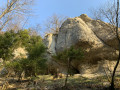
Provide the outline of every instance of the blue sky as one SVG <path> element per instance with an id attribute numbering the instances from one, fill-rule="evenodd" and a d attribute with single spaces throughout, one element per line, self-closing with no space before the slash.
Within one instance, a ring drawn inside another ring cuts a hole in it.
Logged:
<path id="1" fill-rule="evenodd" d="M 74 17 L 79 16 L 82 14 L 88 14 L 86 15 L 90 16 L 90 12 L 89 12 L 91 8 L 96 8 L 101 5 L 105 3 L 105 2 L 109 0 L 36 0 L 33 10 L 34 12 L 34 16 L 30 17 L 29 20 L 29 25 L 27 26 L 34 26 L 36 24 L 40 24 L 43 29 L 44 29 L 44 23 L 48 17 L 53 15 L 54 14 L 62 15 L 70 17 Z"/>
<path id="2" fill-rule="evenodd" d="M 28 23 L 23 27 L 27 28 L 31 27 L 35 27 L 35 25 L 40 24 L 42 28 L 43 31 L 45 29 L 44 24 L 47 19 L 54 14 L 66 16 L 71 17 L 81 16 L 79 15 L 84 14 L 88 14 L 86 15 L 91 16 L 90 9 L 92 8 L 96 8 L 104 4 L 108 1 L 114 1 L 112 0 L 35 0 L 35 2 L 33 6 L 31 6 L 33 9 L 33 16 L 29 16 L 28 20 L 27 21 Z M 0 1 L 0 3 L 3 2 L 0 5 L 1 8 L 1 5 L 5 4 L 4 3 L 3 1 Z"/>
<path id="3" fill-rule="evenodd" d="M 105 3 L 107 0 L 36 0 L 35 4 L 34 9 L 33 9 L 36 15 L 36 18 L 33 18 L 37 20 L 38 21 L 35 21 L 39 23 L 39 19 L 41 23 L 42 20 L 44 20 L 50 16 L 56 13 L 57 14 L 63 15 L 71 17 L 73 17 L 81 15 L 83 13 L 85 13 L 89 15 L 90 14 L 89 11 L 90 8 L 96 8 L 96 7 L 101 5 Z"/>

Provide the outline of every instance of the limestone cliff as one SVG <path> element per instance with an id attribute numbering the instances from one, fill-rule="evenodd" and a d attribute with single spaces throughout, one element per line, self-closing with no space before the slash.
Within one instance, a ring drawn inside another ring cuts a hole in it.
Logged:
<path id="1" fill-rule="evenodd" d="M 44 42 L 48 49 L 47 50 L 49 53 L 54 54 L 56 53 L 56 44 L 57 38 L 57 34 L 47 34 L 44 39 Z"/>
<path id="2" fill-rule="evenodd" d="M 68 48 L 72 45 L 74 45 L 78 43 L 79 42 L 80 47 L 84 48 L 87 52 L 85 55 L 86 55 L 84 59 L 90 61 L 90 60 L 94 61 L 95 60 L 115 60 L 117 57 L 118 56 L 117 51 L 117 47 L 118 45 L 115 33 L 113 29 L 112 30 L 112 25 L 109 24 L 99 20 L 94 20 L 90 18 L 85 14 L 82 14 L 81 16 L 73 18 L 68 18 L 62 25 L 59 30 L 58 34 L 49 34 L 45 36 L 44 41 L 46 45 L 48 48 L 49 55 L 54 54 L 63 50 L 66 48 Z M 80 64 L 77 66 L 74 67 L 79 68 Z"/>

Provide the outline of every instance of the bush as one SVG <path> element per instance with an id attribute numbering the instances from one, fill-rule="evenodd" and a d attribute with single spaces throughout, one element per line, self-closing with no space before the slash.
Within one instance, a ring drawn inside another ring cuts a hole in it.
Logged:
<path id="1" fill-rule="evenodd" d="M 30 50 L 34 52 L 29 53 L 28 58 L 24 59 L 24 58 L 17 60 L 15 60 L 7 64 L 6 67 L 13 70 L 15 73 L 19 73 L 18 76 L 18 77 L 22 77 L 20 75 L 23 73 L 21 72 L 25 72 L 25 76 L 27 77 L 31 76 L 35 76 L 39 74 L 44 74 L 45 71 L 47 67 L 46 63 L 46 59 L 44 57 L 45 50 L 46 50 L 44 46 L 42 45 L 36 44 L 39 46 L 32 48 L 30 48 L 32 49 Z"/>
<path id="2" fill-rule="evenodd" d="M 46 51 L 46 47 L 44 45 L 40 36 L 28 36 L 28 35 L 27 31 L 21 31 L 18 33 L 22 36 L 20 37 L 23 38 L 24 39 L 19 42 L 23 43 L 21 45 L 25 46 L 26 49 L 28 53 L 27 58 L 23 58 L 15 60 L 14 60 L 6 65 L 7 68 L 11 68 L 15 73 L 19 73 L 18 77 L 19 76 L 20 77 L 23 71 L 24 73 L 25 71 L 25 76 L 27 77 L 31 76 L 35 76 L 39 74 L 44 74 L 45 71 L 47 67 L 46 62 L 45 56 L 44 55 Z M 25 37 L 29 37 L 26 41 L 25 39 L 24 41 Z M 27 43 L 28 42 L 30 43 Z"/>
<path id="3" fill-rule="evenodd" d="M 69 62 L 67 61 L 69 57 L 70 61 L 75 60 L 82 60 L 84 56 L 84 54 L 83 50 L 79 47 L 75 48 L 77 47 L 72 46 L 68 49 L 66 49 L 63 51 L 56 54 L 58 55 L 53 55 L 52 57 L 55 61 L 65 63 L 63 64 L 67 64 Z"/>
<path id="4" fill-rule="evenodd" d="M 68 49 L 66 49 L 63 51 L 56 54 L 58 55 L 54 55 L 52 56 L 53 60 L 59 63 L 60 62 L 68 66 L 69 66 L 69 72 L 67 73 L 73 74 L 74 73 L 78 73 L 79 71 L 71 65 L 71 63 L 73 60 L 76 61 L 80 61 L 84 58 L 84 54 L 83 50 L 79 47 L 76 47 L 72 46 Z M 69 58 L 69 62 L 68 60 Z"/>

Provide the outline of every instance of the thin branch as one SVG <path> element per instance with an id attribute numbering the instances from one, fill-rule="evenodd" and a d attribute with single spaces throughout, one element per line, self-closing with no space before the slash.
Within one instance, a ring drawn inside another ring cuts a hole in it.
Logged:
<path id="1" fill-rule="evenodd" d="M 8 9 L 4 10 L 0 16 L 0 19 L 4 17 L 6 14 L 10 12 L 10 10 L 17 1 L 18 0 L 13 0 L 9 3 L 11 4 L 6 8 Z"/>

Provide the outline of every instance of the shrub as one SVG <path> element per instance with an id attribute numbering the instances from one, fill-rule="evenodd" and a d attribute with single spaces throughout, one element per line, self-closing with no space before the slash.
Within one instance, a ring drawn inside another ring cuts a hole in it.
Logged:
<path id="1" fill-rule="evenodd" d="M 44 55 L 46 51 L 46 47 L 44 45 L 40 36 L 29 36 L 27 32 L 28 31 L 19 31 L 19 33 L 21 36 L 21 38 L 23 38 L 23 40 L 21 39 L 20 38 L 21 45 L 25 46 L 26 49 L 28 53 L 27 58 L 23 58 L 15 60 L 14 60 L 6 65 L 7 68 L 11 68 L 15 73 L 19 73 L 20 76 L 24 70 L 25 74 L 26 77 L 31 76 L 35 76 L 39 74 L 43 74 L 45 71 L 47 67 L 46 62 L 45 56 Z M 25 37 L 29 37 L 26 41 L 25 39 L 24 41 Z M 28 42 L 30 43 L 27 43 Z"/>
<path id="2" fill-rule="evenodd" d="M 68 49 L 66 49 L 63 51 L 56 54 L 58 55 L 53 55 L 52 57 L 55 61 L 65 63 L 63 64 L 67 64 L 69 62 L 67 61 L 69 57 L 70 61 L 70 62 L 74 60 L 82 60 L 84 56 L 84 54 L 83 50 L 79 47 L 75 48 L 77 47 L 72 46 Z"/>

